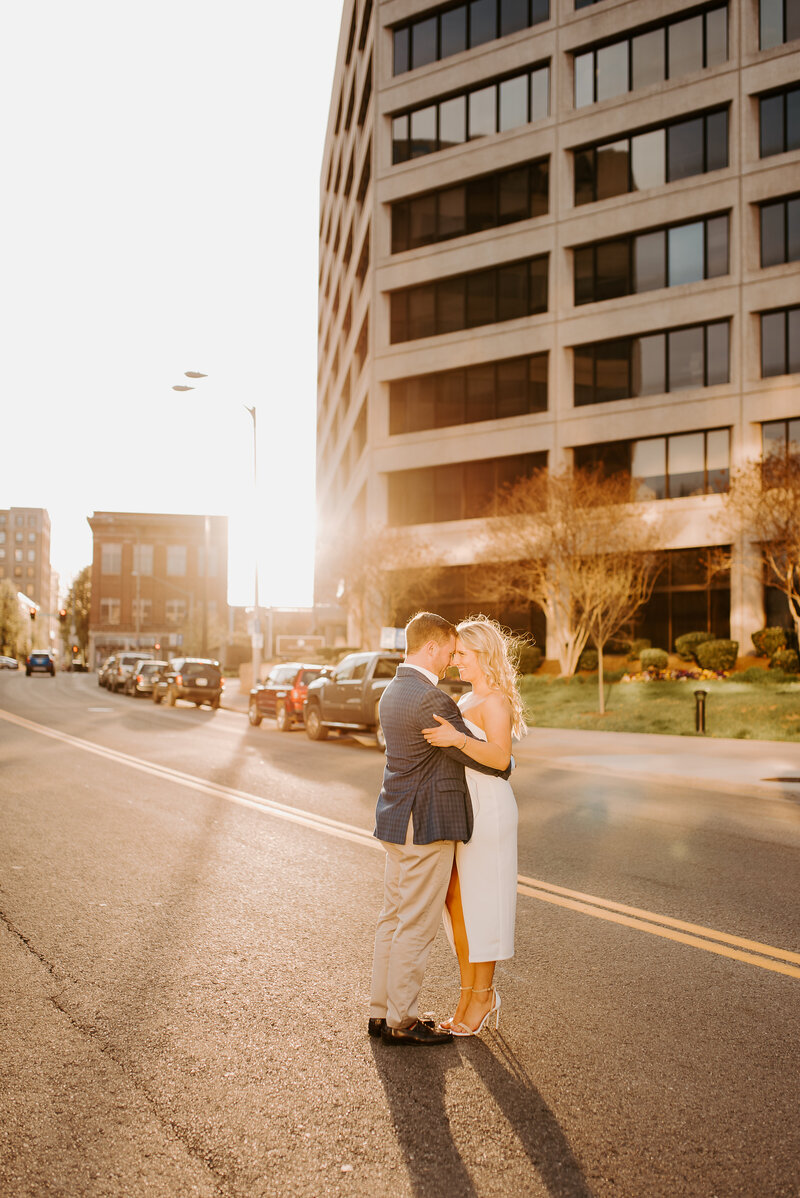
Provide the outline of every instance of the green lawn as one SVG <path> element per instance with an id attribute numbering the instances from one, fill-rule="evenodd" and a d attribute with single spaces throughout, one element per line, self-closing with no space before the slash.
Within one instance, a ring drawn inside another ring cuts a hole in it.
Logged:
<path id="1" fill-rule="evenodd" d="M 695 690 L 702 688 L 709 692 L 706 701 L 706 731 L 709 736 L 771 740 L 800 741 L 800 682 L 760 685 L 722 680 L 707 681 L 606 683 L 606 714 L 601 716 L 598 711 L 597 676 L 581 676 L 568 680 L 529 675 L 522 678 L 521 691 L 531 726 L 684 735 L 695 735 Z"/>

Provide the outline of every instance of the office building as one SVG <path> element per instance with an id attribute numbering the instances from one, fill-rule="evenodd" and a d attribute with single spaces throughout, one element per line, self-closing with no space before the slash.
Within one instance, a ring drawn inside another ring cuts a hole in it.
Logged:
<path id="1" fill-rule="evenodd" d="M 684 631 L 704 629 L 739 640 L 746 653 L 753 630 L 787 616 L 747 563 L 752 555 L 721 520 L 730 474 L 738 464 L 800 440 L 800 29 L 794 0 L 714 0 L 701 6 L 680 0 L 479 0 L 435 6 L 422 0 L 345 0 L 321 175 L 319 245 L 318 469 L 321 558 L 345 531 L 404 527 L 423 538 L 445 570 L 429 605 L 453 617 L 485 607 L 476 550 L 499 488 L 546 464 L 555 473 L 572 464 L 627 468 L 664 513 L 667 562 L 638 630 L 666 648 Z M 541 613 L 493 611 L 514 626 L 543 634 Z M 714 574 L 707 550 L 731 545 L 731 572 Z M 335 577 L 327 564 L 318 585 L 330 587 Z"/>

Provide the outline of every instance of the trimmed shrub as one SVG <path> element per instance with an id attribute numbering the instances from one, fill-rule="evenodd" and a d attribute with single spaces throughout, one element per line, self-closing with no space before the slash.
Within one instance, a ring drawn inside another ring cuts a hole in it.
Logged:
<path id="1" fill-rule="evenodd" d="M 751 666 L 746 669 L 731 676 L 731 681 L 760 685 L 773 684 L 776 680 L 775 675 L 768 670 L 758 666 Z"/>
<path id="2" fill-rule="evenodd" d="M 533 674 L 538 670 L 542 662 L 543 656 L 542 650 L 538 646 L 532 645 L 523 645 L 519 651 L 517 667 L 520 674 Z"/>
<path id="3" fill-rule="evenodd" d="M 661 671 L 667 668 L 668 662 L 668 655 L 666 651 L 656 648 L 648 648 L 641 651 L 639 658 L 642 670 L 654 670 Z"/>
<path id="4" fill-rule="evenodd" d="M 695 660 L 699 662 L 697 651 L 698 645 L 715 641 L 713 633 L 697 631 L 698 632 L 689 632 L 675 639 L 675 651 L 682 660 Z"/>
<path id="5" fill-rule="evenodd" d="M 787 674 L 797 674 L 800 670 L 800 658 L 795 650 L 791 649 L 780 649 L 772 655 L 769 664 L 769 670 L 777 669 L 782 671 Z"/>
<path id="6" fill-rule="evenodd" d="M 734 667 L 738 653 L 738 642 L 724 639 L 713 639 L 696 645 L 696 658 L 700 666 L 704 669 L 720 672 L 727 671 Z"/>
<path id="7" fill-rule="evenodd" d="M 651 640 L 648 638 L 637 638 L 632 642 L 628 656 L 628 660 L 634 660 L 639 659 L 642 650 L 651 648 Z"/>
<path id="8" fill-rule="evenodd" d="M 787 639 L 785 629 L 778 627 L 767 627 L 752 634 L 752 640 L 757 656 L 771 658 L 780 650 L 785 649 Z"/>
<path id="9" fill-rule="evenodd" d="M 584 649 L 579 660 L 578 667 L 580 670 L 592 672 L 597 670 L 598 666 L 598 654 L 596 650 L 592 649 Z"/>

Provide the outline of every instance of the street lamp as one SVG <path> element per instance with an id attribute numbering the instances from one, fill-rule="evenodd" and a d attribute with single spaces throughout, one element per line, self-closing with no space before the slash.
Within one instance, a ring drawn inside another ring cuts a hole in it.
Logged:
<path id="1" fill-rule="evenodd" d="M 258 584 L 258 558 L 257 545 L 254 549 L 254 605 L 253 628 L 251 637 L 253 680 L 254 684 L 260 679 L 261 661 L 261 654 L 263 646 L 263 637 L 261 629 Z M 252 418 L 253 430 L 253 473 L 254 493 L 257 501 L 257 440 L 256 407 L 244 406 Z M 208 378 L 207 374 L 195 371 L 185 371 L 184 376 L 191 379 Z M 187 384 L 176 384 L 171 388 L 177 392 L 187 392 L 196 388 Z M 208 521 L 206 517 L 206 535 L 205 574 L 207 587 L 208 553 Z M 204 643 L 206 633 L 204 623 Z"/>

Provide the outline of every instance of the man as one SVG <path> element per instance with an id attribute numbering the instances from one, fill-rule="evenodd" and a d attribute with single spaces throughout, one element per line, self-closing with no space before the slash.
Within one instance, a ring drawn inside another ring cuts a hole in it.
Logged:
<path id="1" fill-rule="evenodd" d="M 440 921 L 453 864 L 456 842 L 471 839 L 473 814 L 463 767 L 506 778 L 510 771 L 481 766 L 458 749 L 430 747 L 420 730 L 435 725 L 434 714 L 444 716 L 467 738 L 471 736 L 454 701 L 436 686 L 451 662 L 456 640 L 456 628 L 441 616 L 422 611 L 406 627 L 406 656 L 380 700 L 380 718 L 386 742 L 386 761 L 382 789 L 377 803 L 375 836 L 382 842 L 387 854 L 383 908 L 376 931 L 368 1034 L 381 1037 L 384 1043 L 402 1045 L 438 1045 L 452 1042 L 451 1033 L 438 1031 L 418 1018 L 418 999 L 428 957 Z"/>

